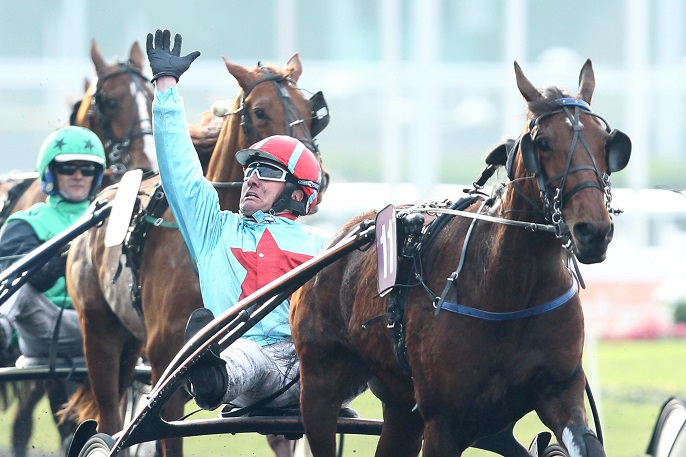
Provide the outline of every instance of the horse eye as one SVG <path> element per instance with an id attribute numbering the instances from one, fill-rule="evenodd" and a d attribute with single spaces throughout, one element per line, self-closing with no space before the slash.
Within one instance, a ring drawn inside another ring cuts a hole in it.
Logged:
<path id="1" fill-rule="evenodd" d="M 264 110 L 260 108 L 256 108 L 253 112 L 256 118 L 263 121 L 267 119 L 268 118 L 265 111 Z"/>
<path id="2" fill-rule="evenodd" d="M 547 152 L 551 151 L 551 148 L 549 142 L 544 138 L 537 138 L 534 142 L 534 144 L 535 148 L 541 152 Z"/>
<path id="3" fill-rule="evenodd" d="M 101 95 L 96 97 L 96 102 L 100 107 L 100 109 L 112 109 L 116 108 L 118 102 L 114 99 L 106 97 L 106 96 Z"/>

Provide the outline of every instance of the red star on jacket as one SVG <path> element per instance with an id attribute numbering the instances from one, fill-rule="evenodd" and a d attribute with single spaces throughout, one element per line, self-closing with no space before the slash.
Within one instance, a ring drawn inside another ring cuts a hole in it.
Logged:
<path id="1" fill-rule="evenodd" d="M 241 265 L 247 270 L 247 274 L 241 286 L 241 293 L 239 301 L 270 282 L 312 258 L 312 256 L 304 254 L 281 250 L 268 229 L 264 232 L 256 248 L 256 252 L 247 252 L 243 251 L 239 248 L 230 248 L 233 254 Z"/>

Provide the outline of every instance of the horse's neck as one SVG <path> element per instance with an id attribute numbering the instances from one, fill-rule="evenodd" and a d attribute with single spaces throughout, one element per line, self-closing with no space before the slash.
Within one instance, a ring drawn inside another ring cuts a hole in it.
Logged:
<path id="1" fill-rule="evenodd" d="M 212 182 L 223 183 L 238 183 L 242 182 L 243 174 L 242 168 L 235 158 L 235 153 L 239 150 L 242 139 L 240 121 L 240 117 L 233 115 L 232 114 L 224 124 L 218 137 L 208 168 L 206 175 L 207 179 Z M 228 188 L 218 188 L 217 191 L 219 196 L 221 208 L 236 211 L 238 208 L 238 203 L 240 195 L 240 187 L 232 187 Z"/>
<path id="2" fill-rule="evenodd" d="M 543 224 L 547 223 L 544 217 L 543 206 L 539 196 L 534 194 L 531 185 L 532 181 L 524 181 L 519 184 L 509 183 L 502 196 L 499 200 L 498 215 L 508 219 L 532 223 Z M 519 191 L 515 191 L 515 185 L 519 185 Z"/>
<path id="3" fill-rule="evenodd" d="M 523 227 L 479 221 L 472 233 L 468 248 L 472 255 L 473 269 L 478 263 L 476 273 L 484 276 L 478 281 L 480 290 L 495 295 L 500 294 L 504 291 L 546 289 L 548 284 L 552 285 L 568 281 L 569 275 L 564 264 L 562 243 L 553 233 L 539 231 L 533 232 Z M 506 192 L 497 210 L 497 215 L 511 219 L 530 222 L 546 223 L 532 206 L 513 193 Z"/>

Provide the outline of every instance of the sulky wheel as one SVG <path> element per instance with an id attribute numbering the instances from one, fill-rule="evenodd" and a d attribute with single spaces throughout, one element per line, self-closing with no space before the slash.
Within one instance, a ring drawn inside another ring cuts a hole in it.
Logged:
<path id="1" fill-rule="evenodd" d="M 542 457 L 569 457 L 569 455 L 563 447 L 556 443 L 553 443 L 545 448 L 543 452 Z"/>
<path id="2" fill-rule="evenodd" d="M 104 433 L 97 433 L 89 438 L 78 455 L 80 457 L 105 457 L 109 456 L 111 450 L 114 446 L 115 442 L 112 437 Z"/>

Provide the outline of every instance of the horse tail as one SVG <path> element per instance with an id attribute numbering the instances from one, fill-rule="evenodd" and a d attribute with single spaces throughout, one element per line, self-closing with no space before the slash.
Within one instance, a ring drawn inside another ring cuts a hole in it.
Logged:
<path id="1" fill-rule="evenodd" d="M 61 410 L 56 413 L 58 420 L 58 424 L 73 422 L 79 424 L 88 419 L 95 419 L 98 423 L 100 419 L 99 409 L 96 402 L 95 395 L 89 381 L 85 380 L 78 388 Z"/>

